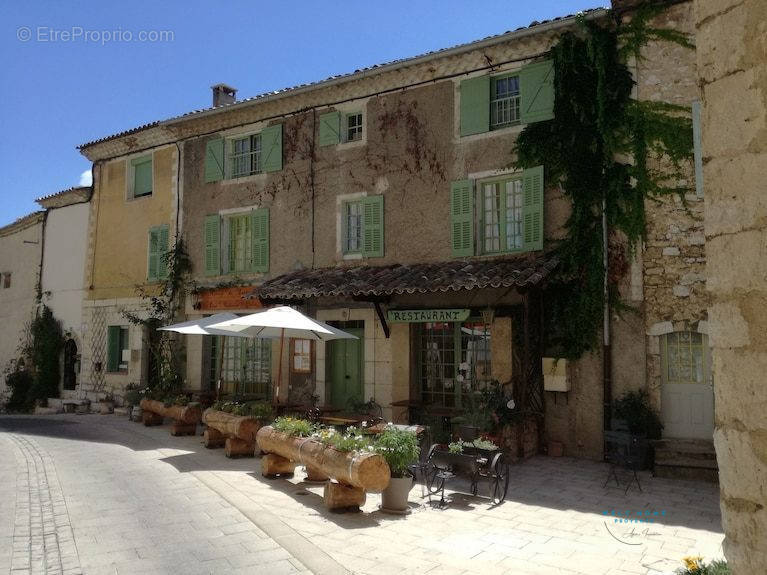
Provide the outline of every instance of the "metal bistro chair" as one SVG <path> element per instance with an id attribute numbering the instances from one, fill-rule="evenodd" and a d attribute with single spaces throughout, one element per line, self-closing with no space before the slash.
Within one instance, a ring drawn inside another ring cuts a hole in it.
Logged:
<path id="1" fill-rule="evenodd" d="M 624 431 L 604 431 L 607 459 L 610 464 L 610 471 L 602 487 L 606 487 L 612 477 L 619 488 L 621 485 L 616 470 L 617 467 L 621 467 L 631 472 L 632 476 L 628 482 L 624 491 L 626 493 L 635 480 L 641 493 L 642 489 L 637 472 L 642 464 L 641 458 L 644 451 L 642 448 L 642 443 L 645 439 Z"/>

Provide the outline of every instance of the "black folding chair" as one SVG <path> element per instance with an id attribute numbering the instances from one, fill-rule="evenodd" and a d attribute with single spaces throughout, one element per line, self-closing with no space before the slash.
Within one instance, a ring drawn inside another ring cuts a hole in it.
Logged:
<path id="1" fill-rule="evenodd" d="M 611 478 L 614 478 L 617 486 L 621 486 L 616 470 L 620 467 L 629 471 L 632 475 L 625 488 L 625 494 L 635 480 L 640 492 L 642 489 L 637 472 L 643 463 L 641 459 L 645 450 L 642 445 L 645 439 L 624 431 L 605 431 L 606 457 L 611 467 L 603 486 L 607 486 Z"/>

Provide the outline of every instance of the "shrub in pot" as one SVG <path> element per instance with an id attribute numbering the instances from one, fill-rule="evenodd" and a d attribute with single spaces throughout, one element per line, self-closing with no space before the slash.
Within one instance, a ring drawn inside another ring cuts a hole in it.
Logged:
<path id="1" fill-rule="evenodd" d="M 647 469 L 652 467 L 653 454 L 648 444 L 648 440 L 660 439 L 663 426 L 657 411 L 650 405 L 649 396 L 645 390 L 627 392 L 613 402 L 613 424 L 618 423 L 620 427 L 627 427 L 629 432 L 637 438 L 636 445 L 640 452 L 639 457 L 643 463 L 642 468 Z"/>
<path id="2" fill-rule="evenodd" d="M 390 467 L 391 477 L 389 485 L 382 493 L 381 510 L 396 513 L 404 513 L 408 511 L 408 506 L 407 502 L 413 479 L 408 467 L 419 459 L 420 451 L 417 437 L 414 432 L 397 428 L 389 425 L 377 438 L 374 447 L 375 451 L 381 455 Z"/>

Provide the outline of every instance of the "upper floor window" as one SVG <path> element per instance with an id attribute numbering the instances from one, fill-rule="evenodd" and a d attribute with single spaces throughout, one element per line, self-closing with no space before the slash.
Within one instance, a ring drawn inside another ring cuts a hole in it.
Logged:
<path id="1" fill-rule="evenodd" d="M 519 78 L 516 74 L 512 76 L 491 77 L 490 115 L 490 129 L 496 129 L 519 123 L 520 102 L 519 85 Z"/>
<path id="2" fill-rule="evenodd" d="M 363 116 L 362 112 L 354 112 L 342 115 L 341 111 L 333 111 L 319 115 L 319 144 L 321 147 L 362 140 L 363 136 Z"/>
<path id="3" fill-rule="evenodd" d="M 204 263 L 205 275 L 211 276 L 249 272 L 269 272 L 269 208 L 260 208 L 244 212 L 220 216 L 216 214 L 206 216 L 204 223 Z"/>
<path id="4" fill-rule="evenodd" d="M 362 127 L 363 117 L 361 113 L 346 114 L 345 141 L 349 142 L 363 139 L 362 138 Z"/>
<path id="5" fill-rule="evenodd" d="M 230 151 L 228 162 L 230 172 L 228 177 L 235 178 L 256 174 L 261 172 L 261 134 L 255 134 L 246 137 L 234 139 L 229 141 Z"/>
<path id="6" fill-rule="evenodd" d="M 482 133 L 521 123 L 528 123 L 553 119 L 554 115 L 554 69 L 551 59 L 527 65 L 515 73 L 495 76 L 488 75 L 475 77 L 464 80 L 460 83 L 460 136 L 466 136 Z"/>
<path id="7" fill-rule="evenodd" d="M 3 274 L 2 275 L 2 285 L 4 289 L 10 288 L 11 286 L 11 272 L 7 272 Z"/>
<path id="8" fill-rule="evenodd" d="M 341 236 L 342 250 L 344 254 L 359 254 L 363 257 L 384 257 L 384 204 L 382 195 L 362 197 L 361 199 L 342 203 L 341 224 Z"/>
<path id="9" fill-rule="evenodd" d="M 479 181 L 461 180 L 452 182 L 450 191 L 451 239 L 453 256 L 458 257 L 519 251 L 531 251 L 543 249 L 544 230 L 543 225 L 544 173 L 543 165 L 525 170 L 520 174 Z"/>
<path id="10" fill-rule="evenodd" d="M 130 197 L 135 198 L 149 196 L 153 193 L 153 166 L 152 155 L 131 159 L 130 164 L 131 168 L 130 177 L 131 186 L 130 191 Z"/>
<path id="11" fill-rule="evenodd" d="M 521 250 L 523 246 L 523 205 L 524 199 L 522 182 L 521 178 L 482 183 L 480 188 L 482 211 L 482 252 L 487 253 Z"/>
<path id="12" fill-rule="evenodd" d="M 220 137 L 207 140 L 205 149 L 204 182 L 213 182 L 225 179 L 234 179 L 256 174 L 274 172 L 282 169 L 282 136 L 283 128 L 282 124 L 275 124 L 262 129 L 259 133 L 226 138 Z"/>

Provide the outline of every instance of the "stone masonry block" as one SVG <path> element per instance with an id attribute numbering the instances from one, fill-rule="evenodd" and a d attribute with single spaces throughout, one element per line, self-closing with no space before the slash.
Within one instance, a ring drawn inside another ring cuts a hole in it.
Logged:
<path id="1" fill-rule="evenodd" d="M 746 346 L 750 344 L 749 331 L 749 326 L 743 317 L 739 305 L 735 302 L 722 302 L 713 304 L 709 309 L 709 318 L 712 328 L 710 343 L 713 347 L 722 348 L 734 348 Z"/>
<path id="2" fill-rule="evenodd" d="M 767 251 L 767 230 L 750 230 L 738 234 L 718 236 L 710 238 L 707 245 L 707 289 L 714 294 L 730 294 L 736 290 L 747 290 L 767 291 L 767 260 L 764 256 Z"/>
<path id="3" fill-rule="evenodd" d="M 706 192 L 707 197 L 705 219 L 706 234 L 709 236 L 726 233 L 731 233 L 750 228 L 767 226 L 767 194 L 761 193 L 761 188 L 767 180 L 767 151 L 759 154 L 754 153 L 742 154 L 735 158 L 713 158 L 705 166 Z M 757 193 L 747 193 L 753 190 Z"/>
<path id="4" fill-rule="evenodd" d="M 723 426 L 736 426 L 754 429 L 765 429 L 764 414 L 767 410 L 767 388 L 764 384 L 764 374 L 767 357 L 767 352 L 753 352 L 737 349 L 715 348 L 713 352 L 713 374 L 717 424 Z"/>

